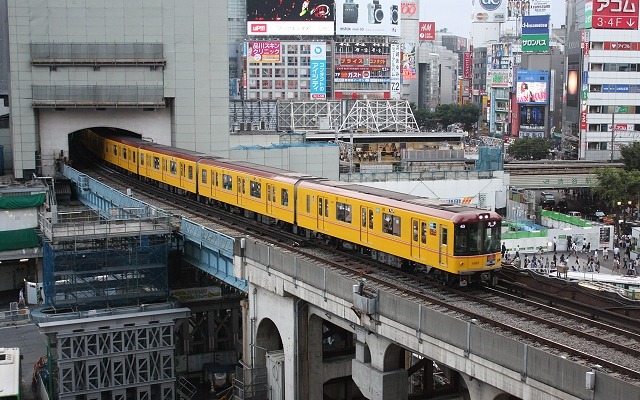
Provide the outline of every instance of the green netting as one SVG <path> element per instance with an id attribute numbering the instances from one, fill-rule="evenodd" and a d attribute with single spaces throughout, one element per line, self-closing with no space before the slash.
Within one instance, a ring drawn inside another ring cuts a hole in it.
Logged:
<path id="1" fill-rule="evenodd" d="M 544 230 L 542 231 L 528 231 L 506 232 L 501 235 L 501 239 L 523 239 L 528 238 L 547 237 L 549 231 Z"/>
<path id="2" fill-rule="evenodd" d="M 20 209 L 24 208 L 37 207 L 43 204 L 46 196 L 44 192 L 40 194 L 27 195 L 9 196 L 4 196 L 0 197 L 0 209 Z"/>
<path id="3" fill-rule="evenodd" d="M 0 251 L 16 250 L 26 248 L 38 247 L 40 244 L 35 228 L 28 228 L 26 229 L 7 231 L 0 232 Z"/>
<path id="4" fill-rule="evenodd" d="M 560 221 L 568 223 L 575 226 L 582 227 L 590 227 L 592 226 L 589 222 L 577 217 L 568 216 L 568 215 L 557 212 L 549 211 L 544 209 L 541 214 L 543 217 L 547 217 L 551 219 Z"/>

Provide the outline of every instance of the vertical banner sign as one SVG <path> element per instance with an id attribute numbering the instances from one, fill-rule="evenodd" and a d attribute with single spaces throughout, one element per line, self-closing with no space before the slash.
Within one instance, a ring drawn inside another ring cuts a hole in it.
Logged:
<path id="1" fill-rule="evenodd" d="M 326 99 L 326 77 L 327 73 L 326 68 L 326 43 L 311 43 L 310 66 L 310 94 L 312 99 Z"/>
<path id="2" fill-rule="evenodd" d="M 593 4 L 593 0 L 585 0 L 585 21 L 584 28 L 586 29 L 590 29 L 592 28 L 592 24 Z"/>
<path id="3" fill-rule="evenodd" d="M 431 41 L 435 40 L 435 22 L 419 22 L 419 40 L 422 41 Z"/>
<path id="4" fill-rule="evenodd" d="M 581 33 L 581 43 L 584 57 L 585 56 L 589 56 L 590 42 L 590 31 L 586 29 L 583 29 Z"/>
<path id="5" fill-rule="evenodd" d="M 249 42 L 248 46 L 249 48 L 249 52 L 248 63 L 279 63 L 281 54 L 281 46 L 280 42 Z"/>
<path id="6" fill-rule="evenodd" d="M 467 51 L 463 53 L 463 79 L 470 79 L 472 74 L 472 55 L 471 51 Z"/>
<path id="7" fill-rule="evenodd" d="M 549 25 L 550 15 L 542 15 L 540 16 L 522 16 L 522 52 L 549 52 Z"/>
<path id="8" fill-rule="evenodd" d="M 399 44 L 391 44 L 390 53 L 391 58 L 390 85 L 391 97 L 394 99 L 399 99 L 400 95 L 401 73 L 400 46 Z"/>
<path id="9" fill-rule="evenodd" d="M 415 79 L 417 75 L 416 54 L 416 43 L 403 43 L 403 49 L 401 57 L 402 67 L 402 76 L 403 80 Z"/>
<path id="10" fill-rule="evenodd" d="M 597 0 L 593 6 L 592 17 L 592 29 L 609 29 L 638 30 L 639 11 L 638 9 L 640 0 Z"/>

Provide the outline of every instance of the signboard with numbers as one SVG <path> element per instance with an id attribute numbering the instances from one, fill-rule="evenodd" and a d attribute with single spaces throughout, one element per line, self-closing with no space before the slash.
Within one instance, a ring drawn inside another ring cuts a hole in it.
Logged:
<path id="1" fill-rule="evenodd" d="M 638 8 L 639 4 L 639 0 L 593 0 L 592 25 L 592 29 L 614 29 L 637 30 L 638 26 L 639 12 Z"/>

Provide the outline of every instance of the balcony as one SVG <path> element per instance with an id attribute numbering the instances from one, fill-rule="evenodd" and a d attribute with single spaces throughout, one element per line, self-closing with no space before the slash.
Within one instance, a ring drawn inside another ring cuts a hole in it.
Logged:
<path id="1" fill-rule="evenodd" d="M 31 43 L 31 65 L 42 66 L 48 66 L 52 69 L 62 66 L 92 66 L 97 69 L 101 66 L 147 66 L 153 69 L 166 66 L 166 61 L 163 55 L 163 45 L 159 43 Z"/>
<path id="2" fill-rule="evenodd" d="M 40 86 L 34 85 L 32 89 L 33 95 L 33 108 L 138 108 L 149 109 L 166 108 L 163 86 L 107 85 L 93 86 Z"/>

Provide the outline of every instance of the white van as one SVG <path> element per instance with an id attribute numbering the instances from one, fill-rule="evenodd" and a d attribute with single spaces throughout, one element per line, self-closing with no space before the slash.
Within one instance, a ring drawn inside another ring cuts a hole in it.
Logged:
<path id="1" fill-rule="evenodd" d="M 580 212 L 576 211 L 568 211 L 567 214 L 568 216 L 582 218 L 582 216 Z"/>

